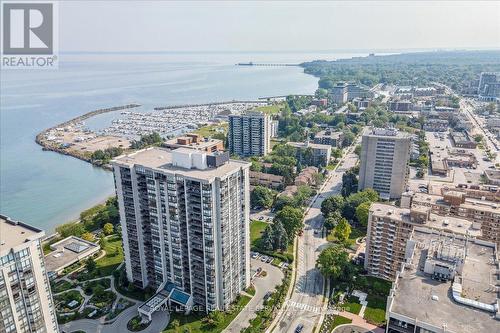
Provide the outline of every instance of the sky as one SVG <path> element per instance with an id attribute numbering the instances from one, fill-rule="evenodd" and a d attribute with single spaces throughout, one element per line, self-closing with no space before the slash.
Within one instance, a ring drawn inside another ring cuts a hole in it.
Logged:
<path id="1" fill-rule="evenodd" d="M 234 52 L 271 51 L 275 52 L 341 50 L 384 51 L 454 49 L 500 49 L 500 1 L 374 1 L 366 0 L 322 2 L 278 1 L 271 2 L 257 1 L 225 2 L 195 1 L 63 1 L 59 7 L 59 47 L 61 51 L 114 52 L 166 51 L 215 51 Z"/>

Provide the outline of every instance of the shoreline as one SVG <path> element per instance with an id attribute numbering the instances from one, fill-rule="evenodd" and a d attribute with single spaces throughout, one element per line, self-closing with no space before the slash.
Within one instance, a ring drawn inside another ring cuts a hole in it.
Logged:
<path id="1" fill-rule="evenodd" d="M 56 143 L 49 142 L 46 137 L 48 132 L 56 129 L 64 127 L 73 125 L 77 123 L 98 115 L 121 110 L 130 109 L 136 108 L 142 105 L 134 103 L 130 104 L 119 106 L 94 110 L 59 124 L 53 126 L 49 128 L 45 129 L 36 135 L 35 140 L 36 143 L 41 146 L 43 150 L 47 151 L 51 151 L 65 155 L 71 156 L 81 160 L 92 164 L 89 157 L 88 157 L 83 154 L 79 154 L 74 151 L 67 150 L 61 147 Z"/>

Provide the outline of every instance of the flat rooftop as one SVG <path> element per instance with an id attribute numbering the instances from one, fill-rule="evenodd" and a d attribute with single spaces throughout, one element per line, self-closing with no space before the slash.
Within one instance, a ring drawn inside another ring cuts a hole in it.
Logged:
<path id="1" fill-rule="evenodd" d="M 43 237 L 45 234 L 43 230 L 36 228 L 24 223 L 17 221 L 15 221 L 4 215 L 0 215 L 0 256 L 1 256 L 10 251 L 12 248 L 27 242 Z"/>
<path id="2" fill-rule="evenodd" d="M 392 128 L 375 128 L 371 127 L 373 128 L 366 128 L 363 132 L 363 136 L 377 137 L 382 138 L 392 138 L 397 139 L 410 138 L 411 134 L 406 132 L 400 131 L 396 129 Z"/>
<path id="3" fill-rule="evenodd" d="M 93 254 L 99 250 L 100 246 L 94 243 L 86 241 L 80 238 L 74 236 L 70 236 L 60 241 L 55 243 L 50 246 L 53 251 L 45 256 L 46 272 L 57 272 L 72 264 Z"/>
<path id="4" fill-rule="evenodd" d="M 429 217 L 425 223 L 411 222 L 410 211 L 417 211 L 423 213 L 427 212 L 427 208 L 422 206 L 412 207 L 412 209 L 402 208 L 386 204 L 377 203 L 373 203 L 370 209 L 373 213 L 373 216 L 388 218 L 399 221 L 403 221 L 407 223 L 411 223 L 416 227 L 420 226 L 453 233 L 464 235 L 468 233 L 471 237 L 477 237 L 481 236 L 481 230 L 473 227 L 474 226 L 473 222 L 460 218 L 449 216 L 442 216 L 430 213 Z"/>
<path id="5" fill-rule="evenodd" d="M 337 131 L 333 131 L 326 130 L 316 133 L 315 138 L 322 138 L 324 137 L 338 139 L 342 136 L 342 132 Z"/>
<path id="6" fill-rule="evenodd" d="M 406 265 L 398 279 L 393 302 L 391 308 L 391 312 L 406 316 L 442 329 L 445 324 L 446 332 L 497 332 L 500 326 L 500 321 L 494 318 L 494 313 L 481 310 L 455 302 L 452 298 L 452 281 L 443 282 L 432 279 L 423 272 L 423 266 L 428 253 L 429 246 L 431 242 L 443 241 L 465 249 L 465 240 L 416 230 L 413 239 L 422 245 L 415 247 L 412 265 Z M 467 245 L 467 256 L 464 263 L 462 274 L 457 274 L 463 288 L 462 297 L 491 305 L 497 302 L 498 294 L 492 291 L 491 282 L 496 280 L 493 274 L 497 267 L 494 263 L 496 254 L 494 245 L 482 245 L 470 239 Z"/>
<path id="7" fill-rule="evenodd" d="M 236 160 L 230 160 L 226 163 L 216 168 L 198 169 L 193 168 L 189 169 L 172 165 L 172 151 L 165 149 L 154 147 L 138 151 L 128 155 L 121 156 L 113 160 L 112 164 L 131 168 L 135 165 L 139 165 L 148 168 L 162 172 L 174 173 L 180 175 L 191 178 L 206 180 L 210 181 L 218 177 L 223 177 L 228 174 L 232 173 L 243 167 L 249 167 L 252 163 Z"/>
<path id="8" fill-rule="evenodd" d="M 466 198 L 464 203 L 461 204 L 460 207 L 484 211 L 486 212 L 499 213 L 499 209 L 498 204 L 491 201 L 476 200 L 472 199 Z M 413 201 L 416 205 L 427 204 L 450 206 L 450 204 L 446 202 L 442 196 L 422 193 L 415 193 L 413 197 Z M 461 193 L 457 191 L 449 191 L 445 193 Z"/>
<path id="9" fill-rule="evenodd" d="M 320 149 L 324 150 L 331 149 L 331 147 L 330 145 L 318 144 L 311 142 L 305 143 L 307 142 L 288 142 L 287 144 L 297 148 L 305 148 L 309 147 L 315 149 Z"/>
<path id="10" fill-rule="evenodd" d="M 198 142 L 193 142 L 189 144 L 183 144 L 178 142 L 179 139 L 189 140 L 192 137 L 184 136 L 180 136 L 182 137 L 178 137 L 165 141 L 164 144 L 165 146 L 180 147 L 187 147 L 197 149 L 204 149 L 212 146 L 217 144 L 221 144 L 222 142 L 223 141 L 219 139 L 205 138 Z"/>

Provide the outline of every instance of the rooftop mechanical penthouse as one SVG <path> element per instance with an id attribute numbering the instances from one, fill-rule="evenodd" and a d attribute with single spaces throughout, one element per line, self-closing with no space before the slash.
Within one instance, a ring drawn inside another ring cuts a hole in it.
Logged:
<path id="1" fill-rule="evenodd" d="M 208 311 L 215 309 L 226 309 L 250 283 L 249 248 L 249 163 L 230 160 L 227 153 L 217 152 L 211 154 L 186 148 L 180 148 L 172 151 L 158 148 L 151 148 L 117 158 L 113 163 L 123 236 L 127 278 L 142 289 L 148 286 L 157 289 L 158 293 L 144 305 L 141 314 L 150 316 L 152 312 L 167 302 L 186 307 L 196 305 Z M 183 297 L 173 297 L 182 293 Z"/>

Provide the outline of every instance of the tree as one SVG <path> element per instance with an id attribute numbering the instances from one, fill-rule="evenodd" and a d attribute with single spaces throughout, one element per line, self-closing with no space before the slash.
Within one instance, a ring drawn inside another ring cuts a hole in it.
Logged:
<path id="1" fill-rule="evenodd" d="M 359 158 L 361 153 L 362 147 L 361 145 L 356 145 L 355 150 L 354 148 L 354 152 Z"/>
<path id="2" fill-rule="evenodd" d="M 114 230 L 114 226 L 110 223 L 105 223 L 103 227 L 103 231 L 105 235 L 109 235 L 113 234 Z"/>
<path id="3" fill-rule="evenodd" d="M 304 206 L 306 202 L 313 194 L 313 190 L 309 186 L 305 185 L 300 185 L 302 186 L 298 186 L 297 191 L 294 196 L 294 198 L 293 202 L 295 207 L 299 207 Z"/>
<path id="4" fill-rule="evenodd" d="M 338 222 L 334 229 L 334 235 L 340 242 L 344 243 L 349 237 L 351 233 L 351 227 L 347 220 L 345 218 L 341 218 Z"/>
<path id="5" fill-rule="evenodd" d="M 335 211 L 327 215 L 324 222 L 324 227 L 325 227 L 327 231 L 329 231 L 333 230 L 338 223 L 338 222 L 342 217 L 339 211 Z"/>
<path id="6" fill-rule="evenodd" d="M 322 214 L 326 217 L 333 212 L 342 210 L 345 203 L 345 202 L 344 198 L 340 195 L 334 195 L 325 199 L 321 204 L 321 210 Z"/>
<path id="7" fill-rule="evenodd" d="M 355 213 L 355 215 L 359 223 L 365 227 L 367 227 L 368 223 L 369 210 L 371 205 L 371 202 L 363 202 L 357 206 Z"/>
<path id="8" fill-rule="evenodd" d="M 101 237 L 99 241 L 99 244 L 101 247 L 103 249 L 107 247 L 108 241 L 105 237 Z"/>
<path id="9" fill-rule="evenodd" d="M 81 236 L 81 238 L 87 241 L 93 241 L 94 239 L 95 238 L 93 234 L 89 232 L 84 232 Z"/>
<path id="10" fill-rule="evenodd" d="M 302 209 L 289 206 L 285 206 L 284 208 L 277 213 L 274 219 L 275 223 L 277 221 L 282 223 L 288 237 L 290 243 L 301 228 L 302 230 L 303 222 L 303 214 Z"/>
<path id="11" fill-rule="evenodd" d="M 334 245 L 323 250 L 318 257 L 316 265 L 322 274 L 326 277 L 330 277 L 335 279 L 339 278 L 342 274 L 345 268 L 349 263 L 349 259 L 348 254 L 345 250 L 341 245 Z"/>
<path id="12" fill-rule="evenodd" d="M 85 267 L 88 272 L 92 272 L 96 269 L 97 265 L 94 259 L 92 258 L 88 258 L 85 263 Z"/>
<path id="13" fill-rule="evenodd" d="M 173 321 L 172 319 L 171 325 L 174 330 L 175 333 L 179 333 L 180 321 L 178 319 L 174 319 Z"/>
<path id="14" fill-rule="evenodd" d="M 60 235 L 61 237 L 65 238 L 71 236 L 81 236 L 85 231 L 84 225 L 81 223 L 72 222 L 70 223 L 64 224 L 57 227 L 56 226 L 56 230 Z"/>
<path id="15" fill-rule="evenodd" d="M 377 192 L 370 188 L 361 191 L 356 193 L 351 194 L 346 200 L 346 204 L 344 205 L 343 212 L 343 216 L 350 220 L 355 218 L 356 209 L 361 203 L 366 202 L 375 202 L 379 200 L 379 196 Z"/>
<path id="16" fill-rule="evenodd" d="M 223 321 L 224 317 L 221 311 L 219 310 L 215 310 L 211 312 L 210 312 L 205 319 L 205 323 L 210 326 L 212 327 L 216 327 L 217 326 Z"/>
<path id="17" fill-rule="evenodd" d="M 356 172 L 352 168 L 348 170 L 342 175 L 342 187 L 341 192 L 342 196 L 346 197 L 357 190 L 358 185 L 358 181 Z"/>
<path id="18" fill-rule="evenodd" d="M 250 197 L 252 207 L 257 207 L 270 208 L 272 205 L 274 200 L 275 194 L 276 193 L 272 190 L 263 186 L 256 186 L 251 193 L 251 199 Z"/>
<path id="19" fill-rule="evenodd" d="M 477 143 L 481 143 L 483 139 L 483 135 L 479 134 L 476 134 L 474 137 L 475 142 Z"/>
<path id="20" fill-rule="evenodd" d="M 283 207 L 288 206 L 293 206 L 294 204 L 294 199 L 291 197 L 283 195 L 281 195 L 277 197 L 274 203 L 273 208 L 276 211 L 280 211 Z"/>
<path id="21" fill-rule="evenodd" d="M 283 225 L 280 221 L 275 221 L 274 223 L 266 227 L 261 238 L 261 246 L 266 250 L 273 250 L 271 251 L 280 250 L 286 250 L 288 244 L 288 240 L 287 233 Z"/>

